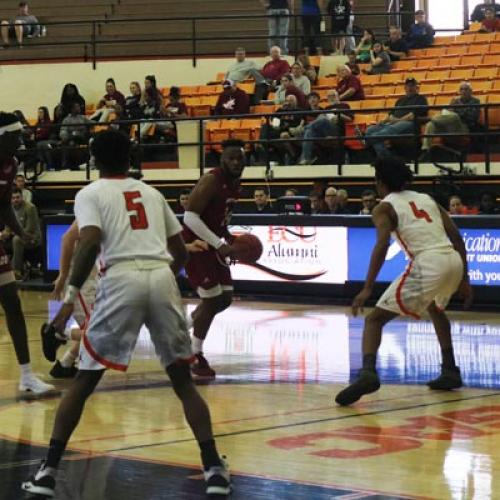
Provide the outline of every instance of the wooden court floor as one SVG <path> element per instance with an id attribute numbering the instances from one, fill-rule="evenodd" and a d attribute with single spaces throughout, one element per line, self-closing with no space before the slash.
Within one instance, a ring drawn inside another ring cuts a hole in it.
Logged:
<path id="1" fill-rule="evenodd" d="M 205 351 L 218 372 L 217 382 L 199 386 L 211 409 L 219 450 L 227 456 L 234 478 L 234 499 L 275 499 L 300 500 L 406 498 L 500 500 L 500 315 L 472 313 L 451 313 L 457 357 L 468 388 L 448 393 L 432 393 L 423 384 L 439 372 L 439 351 L 429 322 L 396 321 L 386 329 L 379 359 L 379 371 L 384 382 L 381 390 L 348 409 L 334 406 L 333 397 L 359 369 L 362 320 L 350 318 L 342 308 L 248 302 L 237 302 L 214 323 Z M 126 374 L 108 372 L 99 390 L 90 400 L 61 467 L 56 498 L 67 500 L 182 499 L 195 500 L 204 498 L 198 451 L 178 404 L 155 357 L 146 332 L 142 332 L 131 368 Z M 44 456 L 58 399 L 16 402 L 17 370 L 3 316 L 0 320 L 0 500 L 24 499 L 18 485 Z M 34 370 L 49 380 L 49 364 L 42 358 L 38 330 L 56 306 L 45 293 L 21 292 L 28 323 Z M 63 390 L 69 382 L 55 382 Z"/>

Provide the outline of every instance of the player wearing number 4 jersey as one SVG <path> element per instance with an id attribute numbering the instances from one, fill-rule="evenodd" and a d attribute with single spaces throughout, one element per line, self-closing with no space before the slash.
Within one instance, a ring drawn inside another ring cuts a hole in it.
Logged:
<path id="1" fill-rule="evenodd" d="M 63 307 L 53 321 L 54 328 L 61 333 L 71 315 L 80 290 L 93 268 L 98 254 L 103 265 L 93 312 L 81 345 L 79 370 L 70 388 L 62 400 L 57 412 L 48 454 L 38 471 L 22 485 L 23 489 L 33 494 L 49 497 L 54 496 L 56 471 L 69 439 L 79 421 L 87 398 L 91 395 L 107 368 L 123 371 L 127 368 L 141 328 L 146 324 L 157 353 L 172 383 L 173 389 L 182 402 L 186 418 L 200 446 L 208 495 L 228 495 L 230 491 L 229 474 L 215 447 L 208 407 L 199 394 L 191 378 L 189 364 L 193 356 L 180 295 L 174 276 L 186 262 L 187 252 L 181 236 L 182 228 L 160 192 L 143 183 L 128 177 L 130 142 L 126 136 L 116 131 L 108 131 L 97 134 L 91 148 L 102 178 L 79 191 L 75 201 L 75 213 L 80 235 Z"/>
<path id="2" fill-rule="evenodd" d="M 358 379 L 337 395 L 336 402 L 341 405 L 350 405 L 366 394 L 379 390 L 380 383 L 376 370 L 376 358 L 384 325 L 399 315 L 419 319 L 422 313 L 427 312 L 433 322 L 442 353 L 442 368 L 440 377 L 428 383 L 430 389 L 443 390 L 455 389 L 462 386 L 460 371 L 455 362 L 449 321 L 444 311 L 452 295 L 459 289 L 468 307 L 473 299 L 467 270 L 466 249 L 458 230 L 446 212 L 429 196 L 405 189 L 412 179 L 412 173 L 404 162 L 392 156 L 378 159 L 375 165 L 377 188 L 383 201 L 373 210 L 373 221 L 377 231 L 377 241 L 372 254 L 369 270 L 363 290 L 355 298 L 352 306 L 353 314 L 357 314 L 371 294 L 377 276 L 385 260 L 392 233 L 407 255 L 409 263 L 404 273 L 390 285 L 377 303 L 376 308 L 366 317 L 363 335 L 363 366 Z"/>

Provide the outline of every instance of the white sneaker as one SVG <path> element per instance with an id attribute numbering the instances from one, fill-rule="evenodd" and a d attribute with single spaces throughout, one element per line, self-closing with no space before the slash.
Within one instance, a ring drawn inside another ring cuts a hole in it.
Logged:
<path id="1" fill-rule="evenodd" d="M 19 389 L 21 396 L 29 398 L 32 397 L 42 397 L 48 395 L 56 395 L 59 391 L 56 390 L 54 386 L 46 383 L 39 379 L 35 375 L 31 374 L 32 375 L 22 378 L 19 384 Z"/>
<path id="2" fill-rule="evenodd" d="M 204 475 L 206 484 L 206 494 L 210 496 L 212 495 L 225 496 L 229 495 L 231 492 L 231 480 L 228 465 L 224 458 L 226 457 L 221 457 L 222 466 L 212 467 L 204 471 Z"/>

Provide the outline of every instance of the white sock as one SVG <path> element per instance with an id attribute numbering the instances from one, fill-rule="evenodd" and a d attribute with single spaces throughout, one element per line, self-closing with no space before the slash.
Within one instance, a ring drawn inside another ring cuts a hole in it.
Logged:
<path id="1" fill-rule="evenodd" d="M 65 368 L 69 368 L 73 366 L 75 362 L 76 358 L 71 351 L 72 350 L 67 350 L 66 352 L 60 360 L 60 364 Z"/>
<path id="2" fill-rule="evenodd" d="M 28 378 L 33 375 L 31 365 L 30 363 L 28 363 L 20 365 L 21 374 L 21 378 L 23 379 Z"/>
<path id="3" fill-rule="evenodd" d="M 193 335 L 191 339 L 192 341 L 192 346 L 194 353 L 198 353 L 203 352 L 203 346 L 204 340 L 198 338 L 194 336 Z"/>

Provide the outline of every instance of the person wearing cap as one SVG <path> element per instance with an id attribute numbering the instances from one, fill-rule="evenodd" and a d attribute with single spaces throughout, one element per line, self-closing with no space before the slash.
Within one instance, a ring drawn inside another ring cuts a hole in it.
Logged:
<path id="1" fill-rule="evenodd" d="M 363 87 L 359 78 L 353 75 L 350 68 L 345 65 L 337 66 L 337 78 L 338 76 L 337 90 L 340 101 L 349 101 L 364 100 L 365 98 Z"/>
<path id="2" fill-rule="evenodd" d="M 219 96 L 218 100 L 215 107 L 215 115 L 232 115 L 249 114 L 250 110 L 250 103 L 249 96 L 243 90 L 238 88 L 235 82 L 231 80 L 225 80 L 222 85 L 223 87 L 223 91 Z"/>
<path id="3" fill-rule="evenodd" d="M 387 139 L 391 136 L 396 136 L 406 134 L 415 134 L 415 118 L 418 126 L 421 120 L 428 116 L 428 103 L 426 97 L 418 93 L 419 88 L 418 83 L 414 78 L 407 78 L 405 82 L 405 91 L 406 95 L 398 99 L 395 105 L 395 109 L 390 112 L 387 118 L 375 125 L 368 127 L 364 138 L 367 144 L 372 146 L 378 157 L 389 154 L 385 144 Z M 413 106 L 420 107 L 412 109 Z"/>
<path id="4" fill-rule="evenodd" d="M 429 47 L 433 44 L 435 31 L 432 25 L 426 22 L 426 16 L 423 10 L 419 10 L 415 12 L 415 23 L 410 28 L 407 34 L 406 39 L 407 44 L 410 49 L 416 49 Z"/>

